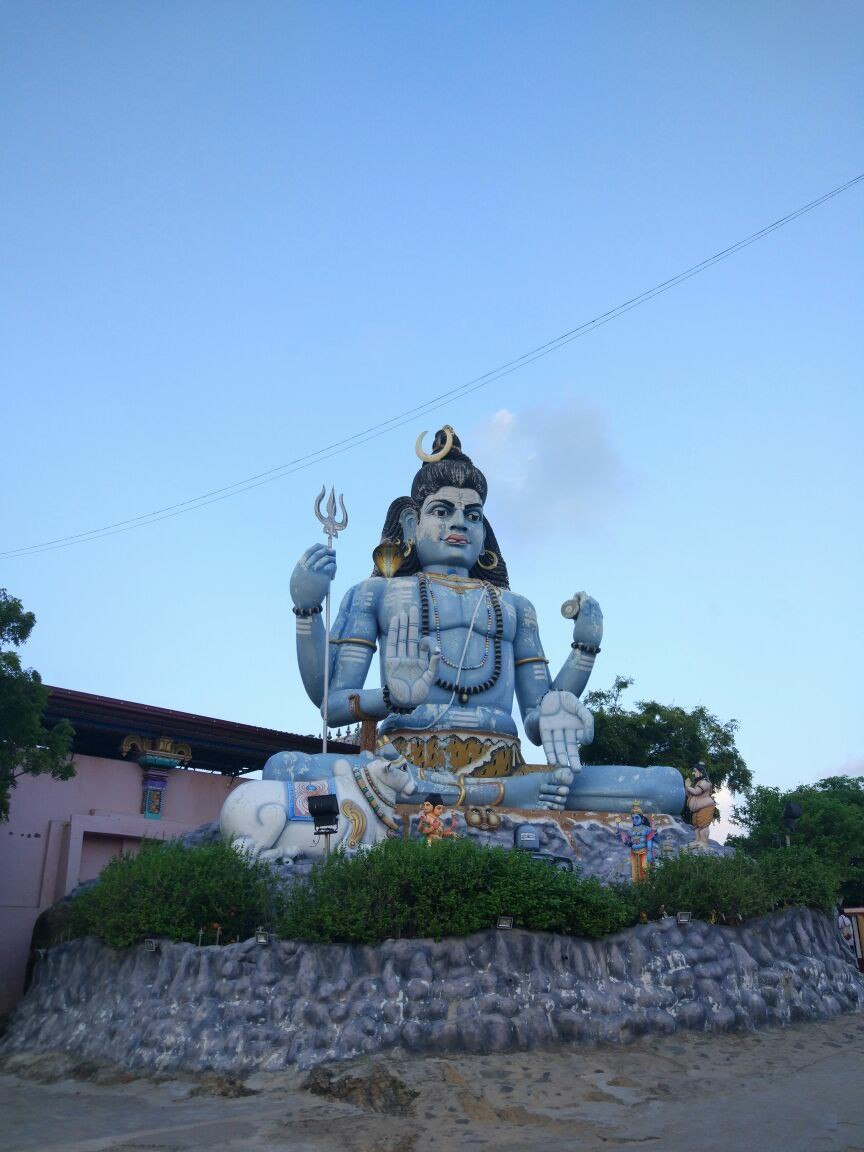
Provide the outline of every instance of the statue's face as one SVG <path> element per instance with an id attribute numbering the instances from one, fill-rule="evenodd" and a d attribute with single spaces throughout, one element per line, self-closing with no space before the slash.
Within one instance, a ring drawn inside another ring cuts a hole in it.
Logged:
<path id="1" fill-rule="evenodd" d="M 482 503 L 477 491 L 444 486 L 424 500 L 415 529 L 415 545 L 420 563 L 423 568 L 435 565 L 470 571 L 483 551 L 485 540 Z"/>

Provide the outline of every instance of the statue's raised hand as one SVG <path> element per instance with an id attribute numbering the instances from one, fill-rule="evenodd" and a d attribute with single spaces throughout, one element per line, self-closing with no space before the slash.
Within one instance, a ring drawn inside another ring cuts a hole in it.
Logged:
<path id="1" fill-rule="evenodd" d="M 543 697 L 540 704 L 539 721 L 539 733 L 548 763 L 571 767 L 575 771 L 580 771 L 579 745 L 591 743 L 594 735 L 594 720 L 591 713 L 578 697 L 569 691 L 552 690 Z"/>
<path id="2" fill-rule="evenodd" d="M 290 581 L 290 593 L 295 607 L 308 610 L 316 607 L 322 603 L 336 572 L 335 550 L 323 544 L 315 544 L 306 550 L 293 570 Z"/>
<path id="3" fill-rule="evenodd" d="M 562 614 L 567 618 L 573 620 L 573 642 L 585 645 L 589 648 L 599 648 L 603 633 L 603 617 L 598 601 L 583 591 L 577 593 L 562 606 Z"/>
<path id="4" fill-rule="evenodd" d="M 428 638 L 419 639 L 419 613 L 416 606 L 411 606 L 408 612 L 400 612 L 391 618 L 387 636 L 384 667 L 386 684 L 393 704 L 397 707 L 411 709 L 417 707 L 426 700 L 437 675 L 440 653 L 437 649 L 433 652 L 431 642 Z"/>

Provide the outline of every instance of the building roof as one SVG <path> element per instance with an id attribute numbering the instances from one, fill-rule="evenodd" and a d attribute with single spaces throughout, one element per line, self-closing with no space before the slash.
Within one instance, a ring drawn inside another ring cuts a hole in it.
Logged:
<path id="1" fill-rule="evenodd" d="M 46 685 L 51 695 L 42 720 L 49 727 L 65 718 L 75 727 L 74 752 L 120 760 L 123 737 L 133 734 L 148 737 L 168 737 L 190 744 L 192 751 L 191 768 L 235 775 L 260 769 L 269 757 L 278 751 L 289 750 L 311 753 L 321 752 L 321 741 L 319 736 L 301 735 Z M 330 741 L 327 748 L 336 752 L 357 753 L 357 745 Z"/>

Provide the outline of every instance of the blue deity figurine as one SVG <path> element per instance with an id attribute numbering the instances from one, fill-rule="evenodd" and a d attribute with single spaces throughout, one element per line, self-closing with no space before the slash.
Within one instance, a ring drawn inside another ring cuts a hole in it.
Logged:
<path id="1" fill-rule="evenodd" d="M 656 853 L 656 831 L 638 803 L 634 803 L 632 807 L 631 823 L 629 827 L 623 823 L 618 826 L 619 837 L 630 848 L 631 862 L 631 879 L 633 883 L 646 878 L 648 866 L 655 861 Z"/>

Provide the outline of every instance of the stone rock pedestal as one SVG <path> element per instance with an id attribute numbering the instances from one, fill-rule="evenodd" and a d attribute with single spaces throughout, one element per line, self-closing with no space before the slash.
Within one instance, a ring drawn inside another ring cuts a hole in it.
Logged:
<path id="1" fill-rule="evenodd" d="M 378 946 L 243 942 L 222 947 L 160 941 L 154 953 L 142 945 L 118 952 L 92 939 L 76 940 L 51 950 L 37 967 L 33 985 L 13 1016 L 0 1055 L 56 1050 L 142 1072 L 212 1072 L 235 1075 L 314 1065 L 392 1050 L 434 1054 L 515 1051 L 561 1043 L 625 1043 L 641 1035 L 663 1035 L 686 1029 L 717 1032 L 825 1018 L 864 1007 L 864 980 L 830 918 L 807 909 L 773 914 L 734 928 L 666 920 L 638 926 L 598 940 L 519 931 L 485 931 L 463 939 L 386 941 Z"/>

